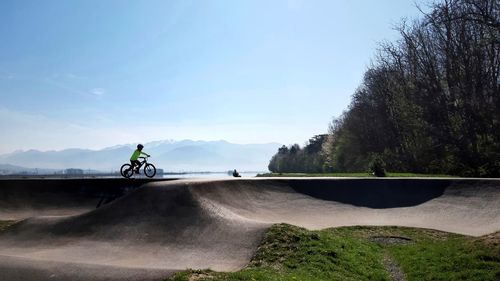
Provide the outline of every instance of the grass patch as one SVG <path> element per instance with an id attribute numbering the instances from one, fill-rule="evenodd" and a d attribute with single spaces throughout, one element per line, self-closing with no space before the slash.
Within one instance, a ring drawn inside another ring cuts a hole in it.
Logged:
<path id="1" fill-rule="evenodd" d="M 265 173 L 263 174 L 257 174 L 256 177 L 375 177 L 369 173 Z"/>
<path id="2" fill-rule="evenodd" d="M 377 245 L 365 242 L 356 238 L 334 236 L 330 231 L 310 231 L 294 226 L 283 224 L 278 224 L 269 229 L 255 255 L 247 267 L 237 272 L 222 273 L 208 270 L 198 271 L 189 270 L 177 274 L 168 280 L 291 280 L 295 281 L 301 280 L 389 280 L 381 262 L 382 254 L 378 249 Z"/>
<path id="3" fill-rule="evenodd" d="M 388 177 L 430 177 L 430 178 L 434 177 L 453 178 L 459 178 L 459 176 L 455 176 L 442 174 L 427 174 L 409 173 L 403 173 L 387 172 L 386 175 Z"/>
<path id="4" fill-rule="evenodd" d="M 361 172 L 357 173 L 269 173 L 259 174 L 255 177 L 371 177 L 376 178 L 373 174 L 366 172 Z M 436 174 L 427 174 L 405 173 L 399 173 L 387 172 L 385 177 L 436 177 L 455 178 L 459 178 L 456 176 Z"/>
<path id="5" fill-rule="evenodd" d="M 4 221 L 0 220 L 0 232 L 1 232 L 6 229 L 10 226 L 14 224 L 17 221 L 10 220 Z"/>
<path id="6" fill-rule="evenodd" d="M 498 249 L 492 249 L 481 243 L 473 243 L 473 239 L 462 236 L 451 236 L 441 241 L 427 240 L 423 242 L 403 247 L 399 246 L 390 247 L 389 250 L 407 274 L 409 280 L 466 280 L 470 281 L 477 280 L 500 280 L 500 258 L 498 255 Z"/>
<path id="7" fill-rule="evenodd" d="M 346 227 L 312 231 L 285 224 L 278 224 L 269 229 L 255 255 L 245 268 L 237 272 L 217 272 L 210 270 L 187 270 L 176 274 L 167 280 L 171 281 L 214 280 L 288 280 L 292 281 L 303 280 L 391 280 L 386 269 L 388 256 L 398 268 L 400 268 L 407 280 L 500 280 L 500 233 L 477 238 L 431 230 L 399 227 Z"/>

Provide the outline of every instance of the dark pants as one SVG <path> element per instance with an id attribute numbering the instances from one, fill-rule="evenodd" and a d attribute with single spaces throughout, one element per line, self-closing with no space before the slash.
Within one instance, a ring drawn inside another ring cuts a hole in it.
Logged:
<path id="1" fill-rule="evenodd" d="M 140 167 L 141 165 L 141 162 L 138 160 L 130 160 L 132 167 L 133 168 L 137 167 L 137 171 Z"/>

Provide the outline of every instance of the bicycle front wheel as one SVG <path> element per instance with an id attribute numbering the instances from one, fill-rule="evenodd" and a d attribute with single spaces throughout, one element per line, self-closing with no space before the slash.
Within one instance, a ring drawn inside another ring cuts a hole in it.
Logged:
<path id="1" fill-rule="evenodd" d="M 129 164 L 125 164 L 121 166 L 120 172 L 122 176 L 126 178 L 130 178 L 133 174 L 134 171 L 133 170 L 131 165 Z"/>
<path id="2" fill-rule="evenodd" d="M 156 169 L 154 165 L 149 163 L 144 167 L 144 173 L 147 177 L 151 178 L 155 176 L 156 172 Z"/>

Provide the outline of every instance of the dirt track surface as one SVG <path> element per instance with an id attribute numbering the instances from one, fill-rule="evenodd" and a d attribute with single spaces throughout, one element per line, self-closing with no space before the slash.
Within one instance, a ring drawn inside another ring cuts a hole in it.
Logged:
<path id="1" fill-rule="evenodd" d="M 96 209 L 96 203 L 102 200 L 84 188 L 67 186 L 53 189 L 47 183 L 42 190 L 34 186 L 21 192 L 2 192 L 2 182 L 0 182 L 0 217 L 26 218 L 0 234 L 0 281 L 7 280 L 161 280 L 176 271 L 188 268 L 210 268 L 223 271 L 238 270 L 250 260 L 264 233 L 271 224 L 284 222 L 312 229 L 351 225 L 396 225 L 429 228 L 477 236 L 500 230 L 500 180 L 375 179 L 300 179 L 179 180 L 148 183 L 129 192 L 117 192 L 121 197 Z M 59 194 L 65 199 L 58 202 Z"/>

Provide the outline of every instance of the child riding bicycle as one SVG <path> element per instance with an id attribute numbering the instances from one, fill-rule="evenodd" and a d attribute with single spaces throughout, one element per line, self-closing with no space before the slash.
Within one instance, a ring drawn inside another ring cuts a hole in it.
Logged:
<path id="1" fill-rule="evenodd" d="M 133 153 L 130 159 L 131 164 L 132 168 L 135 172 L 137 175 L 139 172 L 139 170 L 142 164 L 138 159 L 141 155 L 146 155 L 144 156 L 150 157 L 150 155 L 144 152 L 142 152 L 143 147 L 145 147 L 141 144 L 139 144 L 138 143 L 137 148 Z M 138 167 L 134 169 L 135 166 L 137 166 Z"/>

